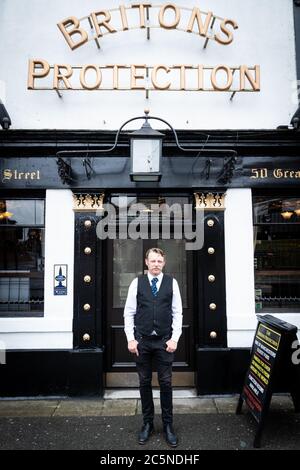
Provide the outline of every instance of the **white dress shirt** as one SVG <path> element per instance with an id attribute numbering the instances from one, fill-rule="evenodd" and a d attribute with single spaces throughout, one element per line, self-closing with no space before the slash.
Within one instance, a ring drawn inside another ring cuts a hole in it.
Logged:
<path id="1" fill-rule="evenodd" d="M 135 278 L 131 283 L 129 287 L 127 298 L 124 310 L 124 320 L 125 326 L 124 330 L 128 341 L 131 341 L 135 339 L 134 334 L 134 317 L 136 313 L 137 303 L 137 296 L 138 278 Z M 172 310 L 172 340 L 178 342 L 182 332 L 182 303 L 179 288 L 177 281 L 173 278 L 173 287 Z M 149 273 L 147 275 L 151 287 L 151 282 L 154 277 L 159 278 L 156 286 L 159 291 L 163 277 L 163 273 L 161 273 L 157 276 L 154 276 Z"/>

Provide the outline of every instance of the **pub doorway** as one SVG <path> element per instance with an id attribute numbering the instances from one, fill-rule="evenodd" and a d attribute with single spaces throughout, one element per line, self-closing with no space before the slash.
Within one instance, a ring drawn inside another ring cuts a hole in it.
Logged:
<path id="1" fill-rule="evenodd" d="M 195 269 L 193 251 L 186 250 L 186 243 L 183 238 L 177 239 L 175 224 L 179 222 L 181 208 L 193 200 L 188 196 L 171 196 L 153 195 L 149 197 L 133 195 L 128 196 L 112 195 L 109 201 L 116 207 L 117 221 L 124 224 L 124 214 L 121 209 L 127 204 L 127 208 L 138 202 L 144 206 L 145 213 L 140 212 L 141 220 L 150 224 L 156 208 L 160 208 L 159 214 L 156 220 L 159 228 L 153 239 L 149 224 L 149 239 L 122 239 L 118 238 L 106 240 L 105 259 L 104 265 L 107 270 L 105 292 L 106 290 L 106 311 L 104 328 L 105 344 L 105 387 L 110 388 L 129 388 L 138 386 L 138 380 L 132 355 L 128 352 L 126 337 L 124 331 L 123 313 L 129 285 L 135 277 L 147 272 L 144 261 L 146 251 L 152 247 L 161 248 L 166 254 L 166 264 L 164 272 L 175 277 L 178 282 L 181 293 L 183 306 L 183 330 L 175 356 L 173 371 L 173 386 L 178 387 L 193 387 L 195 372 L 195 321 L 193 313 L 194 297 L 196 293 L 194 282 Z M 173 206 L 178 212 L 169 217 L 170 223 L 170 239 L 164 239 L 165 234 L 162 230 L 162 224 L 166 221 L 162 208 L 162 204 L 168 207 Z M 126 217 L 127 229 L 130 222 L 130 218 Z M 156 373 L 152 382 L 156 385 Z"/>

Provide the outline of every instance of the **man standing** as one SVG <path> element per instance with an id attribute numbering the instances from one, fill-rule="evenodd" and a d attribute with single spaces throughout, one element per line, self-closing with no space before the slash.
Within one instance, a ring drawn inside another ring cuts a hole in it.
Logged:
<path id="1" fill-rule="evenodd" d="M 140 390 L 143 418 L 143 425 L 139 435 L 139 444 L 145 444 L 153 431 L 154 407 L 152 389 L 152 359 L 156 361 L 159 386 L 164 435 L 168 444 L 174 448 L 179 444 L 173 428 L 172 379 L 172 365 L 177 344 L 182 332 L 182 305 L 180 293 L 177 281 L 170 276 L 162 273 L 165 263 L 165 256 L 163 251 L 157 248 L 152 248 L 146 252 L 145 262 L 148 268 L 148 274 L 134 279 L 130 285 L 124 311 L 125 331 L 128 342 L 128 348 L 131 353 L 135 354 L 137 370 L 139 376 Z"/>

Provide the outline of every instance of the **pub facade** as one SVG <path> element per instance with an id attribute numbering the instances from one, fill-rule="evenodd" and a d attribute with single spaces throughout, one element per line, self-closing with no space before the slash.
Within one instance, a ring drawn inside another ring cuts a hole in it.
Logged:
<path id="1" fill-rule="evenodd" d="M 104 1 L 79 2 L 54 0 L 50 12 L 33 0 L 30 13 L 15 0 L 5 1 L 0 21 L 6 39 L 0 44 L 1 68 L 0 83 L 0 396 L 103 395 L 106 389 L 129 389 L 138 386 L 135 364 L 128 350 L 124 332 L 123 311 L 130 282 L 145 271 L 144 256 L 149 247 L 161 247 L 166 253 L 166 272 L 178 279 L 183 301 L 183 330 L 174 361 L 174 387 L 195 388 L 199 395 L 240 392 L 259 315 L 270 314 L 300 327 L 300 178 L 298 97 L 300 8 L 295 1 L 275 0 L 268 6 L 253 1 L 257 8 L 245 9 L 238 0 L 222 6 L 216 0 L 163 3 Z"/>

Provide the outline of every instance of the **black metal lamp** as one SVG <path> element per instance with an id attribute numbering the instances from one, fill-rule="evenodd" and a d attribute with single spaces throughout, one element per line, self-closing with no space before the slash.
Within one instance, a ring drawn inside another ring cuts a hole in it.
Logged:
<path id="1" fill-rule="evenodd" d="M 160 181 L 161 177 L 162 139 L 163 141 L 164 134 L 152 128 L 148 121 L 148 115 L 149 111 L 145 111 L 145 121 L 140 129 L 130 133 L 130 144 L 131 170 L 130 177 L 132 181 L 139 182 L 144 182 L 151 181 L 149 182 Z"/>
<path id="2" fill-rule="evenodd" d="M 192 170 L 201 154 L 225 155 L 223 163 L 223 169 L 218 179 L 219 182 L 225 183 L 231 180 L 237 159 L 237 150 L 220 148 L 215 149 L 211 148 L 205 148 L 210 136 L 205 134 L 207 140 L 196 148 L 188 147 L 184 147 L 179 143 L 177 133 L 170 123 L 159 117 L 149 116 L 149 110 L 144 110 L 145 115 L 132 118 L 123 123 L 117 131 L 114 144 L 108 148 L 80 150 L 70 150 L 60 151 L 56 153 L 59 169 L 59 173 L 64 183 L 70 184 L 74 179 L 71 174 L 72 167 L 63 160 L 63 156 L 73 154 L 85 154 L 83 162 L 88 180 L 94 172 L 90 158 L 90 154 L 98 154 L 111 152 L 117 147 L 120 134 L 124 127 L 131 122 L 142 119 L 145 121 L 142 127 L 138 130 L 127 134 L 130 139 L 130 147 L 131 169 L 130 177 L 133 182 L 156 182 L 161 180 L 162 146 L 164 134 L 153 129 L 149 124 L 149 120 L 157 120 L 167 125 L 173 133 L 177 147 L 184 152 L 198 152 Z M 210 169 L 212 161 L 210 159 L 206 161 L 206 179 L 209 179 Z"/>

